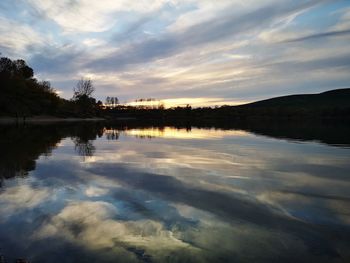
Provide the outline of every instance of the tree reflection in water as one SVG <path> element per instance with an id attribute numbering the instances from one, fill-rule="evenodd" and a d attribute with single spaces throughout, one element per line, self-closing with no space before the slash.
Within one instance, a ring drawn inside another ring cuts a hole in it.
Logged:
<path id="1" fill-rule="evenodd" d="M 349 146 L 349 126 L 333 126 L 265 124 L 245 124 L 226 127 L 213 126 L 218 129 L 190 129 L 188 124 L 175 126 L 134 123 L 93 123 L 14 126 L 0 126 L 0 180 L 7 183 L 1 190 L 1 213 L 0 242 L 6 257 L 31 256 L 38 262 L 45 262 L 48 257 L 60 255 L 49 262 L 115 262 L 115 258 L 108 258 L 105 248 L 111 246 L 120 257 L 130 255 L 121 262 L 166 262 L 154 259 L 159 258 L 180 262 L 242 262 L 234 256 L 245 258 L 245 254 L 237 244 L 241 244 L 252 250 L 249 255 L 274 255 L 277 250 L 285 260 L 291 255 L 291 262 L 317 262 L 308 260 L 292 261 L 293 257 L 299 259 L 305 254 L 313 258 L 338 258 L 337 246 L 329 236 L 339 235 L 341 246 L 348 247 L 347 227 L 335 232 L 341 226 L 334 224 L 328 230 L 319 225 L 320 220 L 336 218 L 346 208 L 332 209 L 325 207 L 319 208 L 321 203 L 302 203 L 306 200 L 327 200 L 327 204 L 343 205 L 349 198 L 340 191 L 347 180 L 348 168 L 332 161 L 336 156 L 331 153 L 347 150 L 310 143 L 303 146 L 252 136 L 249 132 L 280 138 L 298 140 L 316 140 L 327 144 Z M 295 149 L 315 150 L 308 153 L 313 159 L 299 158 Z M 324 181 L 333 183 L 328 187 L 338 195 L 326 195 L 323 189 L 329 186 Z M 42 160 L 36 166 L 37 158 L 53 153 L 51 158 Z M 27 180 L 6 180 L 15 177 L 25 177 L 33 170 Z M 255 240 L 261 243 L 262 251 L 253 251 L 256 246 Z M 270 146 L 283 146 L 282 159 L 275 156 L 282 149 Z M 264 165 L 258 166 L 250 162 L 251 156 Z M 291 215 L 280 213 L 279 204 Z M 231 189 L 229 184 L 232 176 L 236 184 Z M 83 163 L 73 155 L 78 155 L 88 162 Z M 264 262 L 279 262 L 284 261 L 276 257 L 276 261 L 259 261 Z M 315 157 L 318 153 L 317 163 L 310 163 Z M 239 149 L 229 149 L 231 143 Z M 229 192 L 237 187 L 241 192 Z M 87 158 L 96 155 L 92 162 Z M 204 260 L 196 261 L 193 255 Z M 251 257 L 246 262 L 256 261 Z M 302 221 L 304 215 L 311 216 Z M 299 247 L 300 241 L 306 247 Z M 327 148 L 327 153 L 319 151 Z M 321 164 L 325 159 L 329 164 Z M 151 141 L 141 139 L 155 138 Z M 52 153 L 58 145 L 62 146 Z M 213 152 L 220 155 L 214 157 Z"/>
<path id="2" fill-rule="evenodd" d="M 70 123 L 31 125 L 22 126 L 6 125 L 0 125 L 0 145 L 1 149 L 0 154 L 0 187 L 5 179 L 16 177 L 26 177 L 29 171 L 35 170 L 36 164 L 36 160 L 42 155 L 50 155 L 63 138 L 70 137 L 75 145 L 75 149 L 77 154 L 83 157 L 92 157 L 95 153 L 96 149 L 93 143 L 96 138 L 105 135 L 107 140 L 118 140 L 121 132 L 136 129 L 140 130 L 144 129 L 153 131 L 152 135 L 139 133 L 135 134 L 129 132 L 128 134 L 141 138 L 153 138 L 156 133 L 161 138 L 165 125 L 176 129 L 184 129 L 188 132 L 192 132 L 189 123 L 167 125 L 163 123 L 161 125 L 153 123 L 132 122 L 116 123 L 106 123 L 91 122 L 89 123 Z M 346 123 L 299 123 L 297 126 L 290 122 L 286 123 L 250 123 L 244 122 L 238 123 L 221 125 L 220 123 L 194 123 L 192 127 L 205 128 L 213 128 L 227 130 L 242 130 L 271 137 L 298 140 L 304 140 L 319 141 L 328 144 L 348 147 L 350 144 L 350 125 Z"/>

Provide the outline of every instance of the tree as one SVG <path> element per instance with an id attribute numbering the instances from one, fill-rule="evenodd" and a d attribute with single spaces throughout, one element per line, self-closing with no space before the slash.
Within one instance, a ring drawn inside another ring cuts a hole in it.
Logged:
<path id="1" fill-rule="evenodd" d="M 0 60 L 0 73 L 1 77 L 8 77 L 6 78 L 12 77 L 13 74 L 15 70 L 15 66 L 13 62 L 13 61 L 6 57 L 1 57 Z"/>
<path id="2" fill-rule="evenodd" d="M 13 61 L 10 59 L 5 57 L 1 57 L 3 58 L 0 58 L 0 75 L 1 77 L 14 78 L 29 79 L 33 77 L 34 73 L 33 69 L 27 65 L 25 61 L 21 59 Z"/>
<path id="3" fill-rule="evenodd" d="M 73 99 L 77 100 L 78 99 L 82 97 L 90 97 L 95 90 L 95 89 L 91 80 L 82 78 L 82 79 L 77 82 L 76 87 L 73 88 L 74 94 Z"/>
<path id="4" fill-rule="evenodd" d="M 77 82 L 76 87 L 73 88 L 74 93 L 72 101 L 77 105 L 76 109 L 79 116 L 89 117 L 90 116 L 94 116 L 98 110 L 98 106 L 96 104 L 96 99 L 91 96 L 95 89 L 90 79 L 85 79 L 83 78 Z"/>
<path id="5" fill-rule="evenodd" d="M 21 75 L 24 79 L 28 79 L 33 77 L 34 76 L 34 72 L 32 68 L 28 66 L 24 60 L 20 59 L 16 60 L 15 59 L 14 64 L 16 69 L 16 73 L 19 75 Z"/>
<path id="6" fill-rule="evenodd" d="M 107 107 L 114 108 L 119 104 L 119 101 L 118 97 L 111 97 L 107 96 L 105 102 L 107 103 L 105 103 Z"/>
<path id="7" fill-rule="evenodd" d="M 38 83 L 38 87 L 39 86 L 46 92 L 50 93 L 54 93 L 56 94 L 55 88 L 54 90 L 51 86 L 51 83 L 48 81 L 41 81 Z"/>
<path id="8" fill-rule="evenodd" d="M 103 105 L 102 101 L 98 100 L 97 103 L 98 108 L 100 109 L 104 106 Z"/>
<path id="9" fill-rule="evenodd" d="M 111 98 L 108 96 L 107 95 L 105 102 L 105 104 L 107 107 L 110 106 L 111 102 Z"/>
<path id="10" fill-rule="evenodd" d="M 119 99 L 116 97 L 114 97 L 114 105 L 117 106 L 115 105 L 119 104 Z"/>

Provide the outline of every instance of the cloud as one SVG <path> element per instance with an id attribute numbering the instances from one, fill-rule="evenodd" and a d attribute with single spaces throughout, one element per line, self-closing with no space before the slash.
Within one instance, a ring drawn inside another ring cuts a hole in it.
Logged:
<path id="1" fill-rule="evenodd" d="M 102 4 L 96 1 L 90 0 L 76 0 L 72 1 L 68 0 L 64 0 L 59 2 L 51 0 L 28 0 L 34 9 L 45 15 L 46 19 L 54 20 L 62 29 L 66 33 L 95 32 L 102 32 L 107 31 L 117 25 L 119 21 L 118 16 L 125 12 L 146 13 L 160 8 L 167 2 L 162 0 L 152 1 L 139 1 L 130 3 L 129 1 L 121 0 L 120 1 L 106 0 Z"/>
<path id="2" fill-rule="evenodd" d="M 0 40 L 0 46 L 4 55 L 23 57 L 32 65 L 39 77 L 51 80 L 53 85 L 67 98 L 72 96 L 72 84 L 83 75 L 93 79 L 97 88 L 96 97 L 102 100 L 107 96 L 116 95 L 123 101 L 128 101 L 142 97 L 166 98 L 170 99 L 193 98 L 194 103 L 203 98 L 211 98 L 203 104 L 210 104 L 213 98 L 231 98 L 227 101 L 250 101 L 275 96 L 303 92 L 317 92 L 329 89 L 349 86 L 349 79 L 344 72 L 347 67 L 346 59 L 350 53 L 346 50 L 349 33 L 349 9 L 331 1 L 315 0 L 279 1 L 275 0 L 261 1 L 252 0 L 246 1 L 178 0 L 164 1 L 166 0 L 129 2 L 107 0 L 102 4 L 96 1 L 87 0 L 61 1 L 27 0 L 13 6 L 9 0 L 4 0 L 0 16 L 3 22 L 0 31 L 5 37 Z M 338 56 L 338 50 L 343 50 L 344 59 Z M 311 41 L 324 39 L 328 41 Z"/>
<path id="3" fill-rule="evenodd" d="M 262 8 L 245 13 L 236 15 L 226 14 L 223 16 L 215 17 L 208 21 L 193 25 L 180 31 L 173 32 L 164 34 L 159 37 L 149 37 L 143 40 L 125 46 L 103 58 L 91 62 L 88 66 L 96 70 L 109 71 L 107 70 L 117 71 L 134 64 L 138 64 L 150 62 L 154 60 L 171 56 L 189 48 L 195 48 L 202 45 L 207 45 L 214 41 L 218 42 L 224 39 L 238 37 L 238 34 L 249 34 L 251 30 L 255 30 L 271 23 L 276 19 L 289 14 L 311 6 L 318 1 L 309 1 L 305 4 L 293 4 L 289 5 L 273 3 Z M 259 20 L 258 24 L 255 22 Z"/>
<path id="4" fill-rule="evenodd" d="M 52 217 L 48 224 L 43 225 L 41 229 L 33 236 L 34 240 L 46 239 L 51 237 L 60 238 L 71 242 L 78 243 L 91 250 L 102 249 L 110 249 L 119 256 L 124 255 L 126 262 L 131 261 L 134 254 L 134 248 L 143 249 L 150 255 L 155 258 L 162 258 L 173 251 L 181 249 L 191 249 L 189 245 L 174 237 L 171 231 L 167 230 L 160 222 L 149 220 L 132 221 L 118 220 L 114 218 L 118 215 L 117 209 L 109 203 L 103 202 L 78 201 L 69 203 L 63 210 L 56 215 Z"/>
<path id="5" fill-rule="evenodd" d="M 85 191 L 85 194 L 89 197 L 96 197 L 100 196 L 105 195 L 108 193 L 108 189 L 101 188 L 92 186 L 88 187 Z"/>
<path id="6" fill-rule="evenodd" d="M 157 129 L 120 131 L 118 143 L 109 142 L 102 138 L 93 142 L 98 150 L 93 158 L 85 162 L 71 156 L 74 146 L 72 140 L 66 139 L 51 158 L 39 158 L 36 171 L 26 180 L 16 180 L 5 185 L 0 194 L 1 211 L 6 211 L 6 207 L 14 203 L 11 213 L 0 229 L 0 239 L 6 250 L 12 247 L 16 254 L 33 255 L 33 262 L 64 249 L 64 257 L 76 261 L 90 257 L 97 262 L 108 262 L 122 257 L 124 262 L 146 261 L 165 262 L 168 256 L 179 262 L 218 262 L 233 260 L 242 261 L 274 259 L 310 262 L 335 261 L 342 257 L 346 258 L 347 231 L 338 233 L 339 224 L 347 224 L 350 218 L 343 212 L 350 208 L 347 203 L 349 183 L 346 182 L 348 162 L 343 149 L 322 146 L 316 143 L 306 144 L 287 143 L 235 131 L 221 131 L 194 129 L 191 133 L 184 130 L 177 131 L 166 128 L 162 131 Z M 164 136 L 171 139 L 137 140 L 122 135 Z M 206 139 L 226 138 L 210 143 Z M 327 229 L 318 227 L 320 222 L 327 224 Z M 337 242 L 333 243 L 329 236 L 337 236 Z M 62 261 L 60 257 L 55 257 L 54 262 Z M 336 175 L 329 176 L 334 171 L 337 166 Z M 12 186 L 17 182 L 25 185 Z M 192 135 L 197 140 L 188 140 Z M 48 197 L 46 189 L 51 189 Z M 255 156 L 253 160 L 246 157 Z"/>
<path id="7" fill-rule="evenodd" d="M 346 35 L 350 34 L 350 28 L 349 30 L 345 30 L 333 31 L 318 33 L 304 36 L 292 39 L 289 39 L 283 41 L 285 42 L 294 42 L 310 40 L 316 40 L 320 38 L 330 37 L 334 37 Z"/>
<path id="8" fill-rule="evenodd" d="M 0 17 L 0 33 L 2 37 L 0 39 L 0 51 L 5 52 L 6 50 L 6 54 L 13 56 L 19 56 L 19 54 L 24 54 L 29 51 L 30 47 L 34 46 L 38 46 L 42 47 L 45 42 L 45 38 L 28 25 L 22 25 L 15 21 L 10 20 L 2 17 Z"/>
<path id="9" fill-rule="evenodd" d="M 26 209 L 32 209 L 44 202 L 50 195 L 49 189 L 43 188 L 39 189 L 35 189 L 29 185 L 23 184 L 24 185 L 19 185 L 11 187 L 6 188 L 6 190 L 0 193 L 1 200 L 0 201 L 0 205 L 2 213 L 0 217 L 4 217 L 11 216 L 15 213 L 19 213 Z"/>
<path id="10" fill-rule="evenodd" d="M 42 48 L 39 53 L 36 47 L 35 52 L 32 56 L 31 60 L 35 67 L 34 67 L 38 72 L 43 74 L 48 73 L 59 74 L 70 73 L 74 73 L 76 74 L 80 64 L 81 64 L 81 60 L 84 56 L 84 51 L 78 49 L 73 45 L 66 45 L 58 47 L 50 47 Z M 78 76 L 75 77 L 78 78 Z"/>

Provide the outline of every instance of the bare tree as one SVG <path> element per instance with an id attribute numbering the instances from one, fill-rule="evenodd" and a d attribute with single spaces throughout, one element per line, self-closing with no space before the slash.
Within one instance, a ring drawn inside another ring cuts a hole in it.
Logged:
<path id="1" fill-rule="evenodd" d="M 76 87 L 75 86 L 73 90 L 74 92 L 74 98 L 79 98 L 84 96 L 89 97 L 91 96 L 95 89 L 91 80 L 82 78 L 82 79 L 77 82 Z"/>
<path id="2" fill-rule="evenodd" d="M 118 97 L 114 97 L 114 102 L 115 106 L 119 104 L 119 101 Z"/>
<path id="3" fill-rule="evenodd" d="M 108 108 L 110 106 L 110 102 L 111 100 L 109 96 L 107 96 L 105 102 L 105 104 Z"/>

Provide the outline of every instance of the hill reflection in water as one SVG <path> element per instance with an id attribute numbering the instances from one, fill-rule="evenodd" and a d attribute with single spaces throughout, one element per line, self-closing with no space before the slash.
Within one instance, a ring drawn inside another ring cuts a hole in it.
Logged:
<path id="1" fill-rule="evenodd" d="M 132 124 L 84 123 L 77 125 L 68 124 L 17 126 L 0 126 L 1 134 L 0 179 L 0 254 L 4 254 L 9 262 L 21 257 L 34 262 L 258 262 L 344 262 L 350 259 L 346 249 L 350 244 L 350 197 L 349 193 L 350 155 L 348 126 L 338 124 L 333 127 L 329 125 L 302 125 L 292 128 L 278 124 L 267 127 L 254 126 L 203 128 L 197 128 L 188 125 L 176 127 Z"/>

